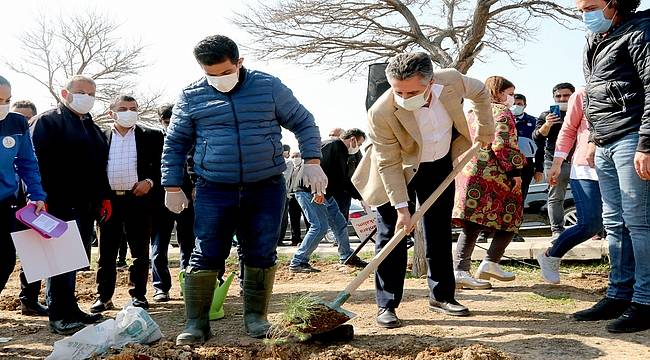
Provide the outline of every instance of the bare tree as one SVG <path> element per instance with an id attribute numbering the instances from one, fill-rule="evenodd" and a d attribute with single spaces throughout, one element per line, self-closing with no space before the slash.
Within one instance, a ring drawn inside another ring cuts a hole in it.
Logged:
<path id="1" fill-rule="evenodd" d="M 554 1 L 532 0 L 351 0 L 283 0 L 272 2 L 259 2 L 236 15 L 232 21 L 250 33 L 254 39 L 252 49 L 260 59 L 290 59 L 307 66 L 320 66 L 332 71 L 334 77 L 353 75 L 365 70 L 369 63 L 384 61 L 397 53 L 415 50 L 424 50 L 431 54 L 434 62 L 442 68 L 453 67 L 464 73 L 479 59 L 493 51 L 501 52 L 517 63 L 516 51 L 521 43 L 533 39 L 542 20 L 551 20 L 568 27 L 577 15 L 575 11 Z"/>
<path id="2" fill-rule="evenodd" d="M 418 50 L 430 53 L 435 64 L 442 68 L 453 67 L 465 74 L 475 62 L 495 52 L 505 54 L 513 63 L 519 63 L 516 50 L 527 41 L 533 40 L 543 20 L 553 21 L 570 29 L 573 19 L 578 18 L 578 13 L 557 1 L 533 0 L 303 0 L 281 0 L 272 2 L 259 2 L 236 15 L 232 21 L 251 34 L 254 40 L 251 49 L 258 58 L 291 60 L 308 67 L 317 66 L 328 70 L 333 77 L 354 76 L 365 72 L 367 65 L 376 62 L 383 62 L 397 53 Z M 415 251 L 413 259 L 413 275 L 419 277 L 426 273 L 422 225 L 415 232 Z"/>
<path id="3" fill-rule="evenodd" d="M 122 38 L 118 33 L 120 25 L 107 16 L 93 11 L 65 16 L 41 16 L 37 19 L 35 27 L 21 35 L 19 39 L 22 45 L 22 53 L 17 60 L 6 61 L 9 68 L 31 78 L 47 89 L 57 104 L 61 101 L 59 91 L 66 79 L 74 75 L 83 74 L 92 77 L 97 83 L 97 99 L 103 104 L 103 112 L 96 114 L 99 121 L 104 118 L 110 101 L 113 96 L 124 91 L 128 93 L 137 93 L 135 82 L 136 75 L 146 64 L 141 60 L 144 47 L 137 41 Z M 145 118 L 151 112 L 160 96 L 159 90 L 141 95 L 138 99 Z"/>

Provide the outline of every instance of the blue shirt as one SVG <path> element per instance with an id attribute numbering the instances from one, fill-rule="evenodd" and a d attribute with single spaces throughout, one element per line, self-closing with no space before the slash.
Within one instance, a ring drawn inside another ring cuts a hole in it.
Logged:
<path id="1" fill-rule="evenodd" d="M 41 185 L 41 180 L 37 161 L 34 152 L 30 137 L 29 130 L 26 118 L 20 114 L 10 112 L 4 120 L 0 120 L 0 200 L 5 200 L 13 196 L 17 192 L 19 184 L 17 176 L 24 181 L 27 188 L 27 196 L 31 201 L 45 200 L 46 196 Z"/>

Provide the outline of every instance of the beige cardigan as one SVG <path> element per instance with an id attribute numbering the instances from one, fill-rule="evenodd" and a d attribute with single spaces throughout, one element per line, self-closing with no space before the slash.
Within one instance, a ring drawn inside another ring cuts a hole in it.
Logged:
<path id="1" fill-rule="evenodd" d="M 409 201 L 407 185 L 415 175 L 420 164 L 422 137 L 413 113 L 397 106 L 394 101 L 393 92 L 389 88 L 368 111 L 370 145 L 367 149 L 352 179 L 353 183 L 367 203 L 372 206 L 379 206 L 389 202 L 393 205 Z M 469 99 L 477 116 L 479 126 L 476 141 L 492 142 L 494 135 L 494 121 L 492 115 L 489 93 L 481 81 L 465 76 L 453 69 L 434 70 L 434 83 L 445 86 L 439 99 L 452 120 L 458 135 L 453 141 L 451 151 L 454 161 L 472 146 L 469 129 L 463 108 L 463 99 Z"/>

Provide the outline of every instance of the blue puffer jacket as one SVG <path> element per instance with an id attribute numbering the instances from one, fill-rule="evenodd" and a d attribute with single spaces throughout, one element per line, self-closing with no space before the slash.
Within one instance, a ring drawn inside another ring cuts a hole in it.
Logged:
<path id="1" fill-rule="evenodd" d="M 173 109 L 172 119 L 165 140 L 162 159 L 162 186 L 180 186 L 183 182 L 183 171 L 187 154 L 194 145 L 194 170 L 197 175 L 211 182 L 234 184 L 257 182 L 282 173 L 287 168 L 282 156 L 281 127 L 288 129 L 296 135 L 303 158 L 320 158 L 320 134 L 313 117 L 298 101 L 287 87 L 278 79 L 266 73 L 241 69 L 239 85 L 228 93 L 221 93 L 211 86 L 204 78 L 185 88 Z"/>

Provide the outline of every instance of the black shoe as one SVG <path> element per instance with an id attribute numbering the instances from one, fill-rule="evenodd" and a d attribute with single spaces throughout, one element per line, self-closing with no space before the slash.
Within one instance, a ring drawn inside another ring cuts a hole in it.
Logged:
<path id="1" fill-rule="evenodd" d="M 145 297 L 139 298 L 133 297 L 131 301 L 131 305 L 135 307 L 139 307 L 145 309 L 145 310 L 149 308 L 149 304 Z"/>
<path id="2" fill-rule="evenodd" d="M 93 324 L 98 322 L 102 319 L 102 315 L 100 313 L 94 314 L 89 314 L 77 308 L 77 310 L 75 311 L 71 317 L 73 321 L 80 322 L 86 324 Z"/>
<path id="3" fill-rule="evenodd" d="M 31 303 L 28 304 L 22 301 L 21 302 L 21 311 L 22 315 L 29 316 L 47 316 L 48 314 L 48 308 L 45 306 L 41 305 L 38 301 Z"/>
<path id="4" fill-rule="evenodd" d="M 105 302 L 100 299 L 97 299 L 95 303 L 90 307 L 90 312 L 94 314 L 103 312 L 104 311 L 110 310 L 114 309 L 114 306 L 111 300 L 109 300 Z"/>
<path id="5" fill-rule="evenodd" d="M 512 242 L 525 242 L 525 239 L 519 234 L 515 234 L 512 240 Z"/>
<path id="6" fill-rule="evenodd" d="M 381 327 L 386 328 L 396 328 L 402 326 L 401 320 L 396 315 L 395 309 L 391 308 L 379 308 L 378 314 L 376 320 L 377 324 Z"/>
<path id="7" fill-rule="evenodd" d="M 294 273 L 313 273 L 322 272 L 318 269 L 314 268 L 309 264 L 299 264 L 301 265 L 293 266 L 289 266 L 289 270 Z"/>
<path id="8" fill-rule="evenodd" d="M 118 260 L 116 263 L 116 267 L 117 269 L 121 269 L 123 270 L 128 268 L 128 264 L 127 264 L 126 260 Z"/>
<path id="9" fill-rule="evenodd" d="M 430 299 L 429 302 L 429 309 L 432 311 L 438 312 L 453 316 L 469 316 L 470 314 L 468 308 L 462 305 L 455 300 L 452 300 L 448 302 L 443 302 Z"/>
<path id="10" fill-rule="evenodd" d="M 302 239 L 297 238 L 299 239 L 292 239 L 291 242 L 291 246 L 297 246 L 301 244 L 302 240 Z"/>
<path id="11" fill-rule="evenodd" d="M 49 327 L 51 332 L 56 334 L 67 335 L 71 335 L 82 329 L 86 326 L 84 323 L 75 321 L 57 320 L 55 321 L 49 321 Z"/>
<path id="12" fill-rule="evenodd" d="M 350 257 L 344 261 L 342 261 L 342 263 L 348 266 L 363 268 L 364 268 L 369 264 L 355 255 Z"/>
<path id="13" fill-rule="evenodd" d="M 168 302 L 170 299 L 168 292 L 159 291 L 161 292 L 156 292 L 153 296 L 153 301 L 158 302 Z"/>
<path id="14" fill-rule="evenodd" d="M 650 329 L 650 305 L 645 305 L 632 302 L 626 311 L 618 318 L 607 325 L 607 330 L 612 333 L 630 333 L 642 331 Z"/>
<path id="15" fill-rule="evenodd" d="M 622 315 L 627 310 L 630 305 L 630 301 L 605 297 L 590 308 L 574 313 L 573 318 L 578 321 L 595 321 L 616 319 Z"/>

